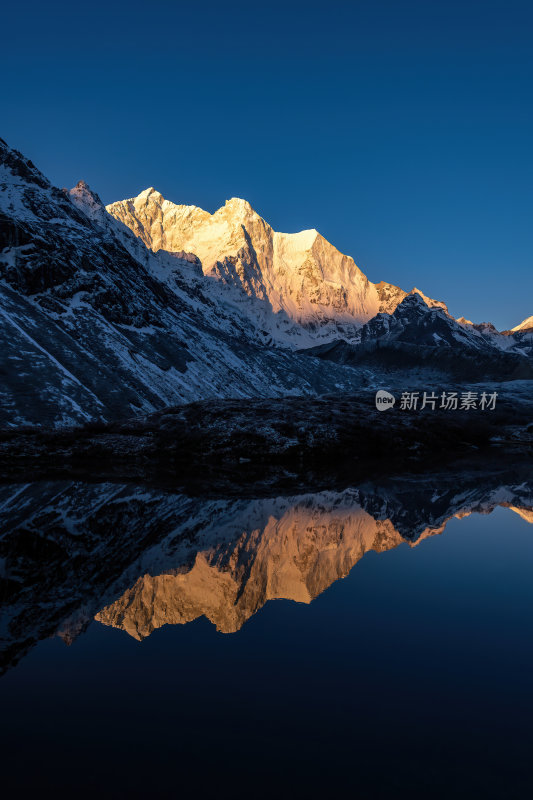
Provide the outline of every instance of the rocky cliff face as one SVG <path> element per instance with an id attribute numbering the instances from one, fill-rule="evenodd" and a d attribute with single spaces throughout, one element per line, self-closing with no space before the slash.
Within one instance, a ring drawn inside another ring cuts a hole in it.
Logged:
<path id="1" fill-rule="evenodd" d="M 245 200 L 233 198 L 212 215 L 195 206 L 177 205 L 165 199 L 151 187 L 134 198 L 114 203 L 106 207 L 110 214 L 130 228 L 153 251 L 191 251 L 199 257 L 204 273 L 225 285 L 238 289 L 252 301 L 247 312 L 255 318 L 259 315 L 275 342 L 303 346 L 312 339 L 314 343 L 339 337 L 351 341 L 357 340 L 359 327 L 380 311 L 392 311 L 407 294 L 400 289 L 384 282 L 373 285 L 351 258 L 342 254 L 314 229 L 292 234 L 275 232 L 251 207 Z M 444 304 L 423 296 L 430 305 L 446 308 Z"/>

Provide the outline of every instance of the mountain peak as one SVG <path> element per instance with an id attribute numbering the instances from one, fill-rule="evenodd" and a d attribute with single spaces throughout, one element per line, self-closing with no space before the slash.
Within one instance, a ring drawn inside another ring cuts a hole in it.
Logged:
<path id="1" fill-rule="evenodd" d="M 68 192 L 71 196 L 75 195 L 81 197 L 91 198 L 93 202 L 97 203 L 98 205 L 103 206 L 103 204 L 98 194 L 92 190 L 88 184 L 82 179 L 78 181 L 78 182 L 73 189 Z"/>
<path id="2" fill-rule="evenodd" d="M 513 332 L 530 330 L 533 329 L 533 316 L 531 316 L 515 327 L 511 329 Z"/>
<path id="3" fill-rule="evenodd" d="M 213 216 L 214 218 L 218 218 L 220 216 L 225 216 L 237 221 L 244 221 L 259 217 L 248 201 L 242 198 L 234 197 L 226 200 L 224 206 L 217 210 Z"/>
<path id="4" fill-rule="evenodd" d="M 408 308 L 414 308 L 418 307 L 425 310 L 429 309 L 428 304 L 425 299 L 422 295 L 417 289 L 413 289 L 398 305 L 396 310 L 398 311 L 402 309 Z"/>
<path id="5" fill-rule="evenodd" d="M 420 290 L 416 287 L 414 287 L 409 294 L 417 294 L 424 300 L 425 304 L 431 308 L 439 308 L 445 312 L 449 316 L 451 316 L 449 310 L 447 306 L 444 302 L 434 300 L 426 295 Z"/>
<path id="6" fill-rule="evenodd" d="M 250 211 L 254 211 L 253 210 L 249 202 L 245 199 L 236 197 L 233 197 L 225 201 L 225 207 L 232 207 L 245 209 Z"/>
<path id="7" fill-rule="evenodd" d="M 91 190 L 89 185 L 83 180 L 79 180 L 75 187 L 68 191 L 69 196 L 74 205 L 82 211 L 93 221 L 101 224 L 105 218 L 106 212 L 100 197 L 95 192 Z"/>
<path id="8" fill-rule="evenodd" d="M 159 199 L 163 200 L 163 196 L 153 187 L 148 187 L 148 188 L 139 193 L 135 199 L 146 199 L 150 197 L 155 200 Z"/>

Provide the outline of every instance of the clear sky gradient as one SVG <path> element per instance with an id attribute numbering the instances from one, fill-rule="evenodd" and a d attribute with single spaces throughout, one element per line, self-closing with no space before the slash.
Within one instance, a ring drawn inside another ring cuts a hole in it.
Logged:
<path id="1" fill-rule="evenodd" d="M 209 2 L 158 0 L 78 3 L 10 1 L 2 9 L 2 137 L 33 160 L 57 186 L 70 186 L 83 177 L 106 203 L 135 195 L 150 185 L 174 202 L 196 204 L 212 212 L 232 196 L 245 197 L 276 229 L 289 232 L 315 227 L 342 251 L 351 255 L 372 281 L 386 280 L 410 290 L 415 284 L 427 294 L 447 302 L 452 313 L 507 329 L 533 314 L 533 54 L 533 3 L 528 0 L 446 0 L 367 0 L 363 2 Z"/>

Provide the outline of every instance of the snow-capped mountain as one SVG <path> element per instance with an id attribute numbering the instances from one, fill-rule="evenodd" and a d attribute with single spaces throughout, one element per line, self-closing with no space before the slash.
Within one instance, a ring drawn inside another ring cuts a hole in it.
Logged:
<path id="1" fill-rule="evenodd" d="M 383 282 L 372 284 L 350 257 L 342 254 L 314 229 L 289 234 L 277 232 L 255 212 L 247 201 L 233 197 L 212 215 L 196 206 L 177 205 L 165 199 L 152 187 L 133 198 L 107 205 L 108 212 L 127 226 L 153 251 L 192 252 L 199 257 L 205 275 L 237 291 L 223 295 L 228 301 L 238 304 L 254 323 L 261 319 L 261 327 L 268 331 L 273 342 L 300 348 L 339 338 L 357 342 L 359 327 L 381 311 L 392 312 L 407 293 L 398 287 Z M 445 305 L 420 293 L 429 305 L 446 309 Z"/>
<path id="2" fill-rule="evenodd" d="M 215 299 L 210 291 L 215 283 L 205 278 L 195 256 L 153 252 L 104 209 L 98 197 L 81 181 L 70 193 L 53 187 L 31 162 L 0 140 L 0 372 L 0 424 L 57 423 L 122 417 L 204 397 L 279 396 L 289 394 L 308 394 L 358 386 L 361 378 L 353 369 L 323 368 L 285 350 L 277 350 L 264 345 L 257 325 L 234 304 Z"/>
<path id="3" fill-rule="evenodd" d="M 533 352 L 533 338 L 525 323 L 506 336 L 489 326 L 454 321 L 443 303 L 426 298 L 417 288 L 408 293 L 389 283 L 372 284 L 351 259 L 341 253 L 314 230 L 291 234 L 276 233 L 244 200 L 232 199 L 213 215 L 194 206 L 174 205 L 151 188 L 132 199 L 104 208 L 98 196 L 82 180 L 70 191 L 54 188 L 30 160 L 0 141 L 0 425 L 57 424 L 128 417 L 203 398 L 277 397 L 354 391 L 374 380 L 383 367 L 433 366 L 433 360 L 452 373 L 460 361 L 474 362 L 476 374 L 508 377 L 530 377 Z"/>

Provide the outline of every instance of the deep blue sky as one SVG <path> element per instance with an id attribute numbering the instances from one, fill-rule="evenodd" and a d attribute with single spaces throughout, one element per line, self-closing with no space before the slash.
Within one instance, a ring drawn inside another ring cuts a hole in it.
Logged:
<path id="1" fill-rule="evenodd" d="M 429 295 L 447 301 L 453 314 L 508 327 L 533 314 L 533 111 L 533 4 L 528 0 L 446 0 L 367 0 L 363 2 L 173 2 L 166 0 L 76 3 L 52 2 L 12 2 L 2 9 L 2 126 L 0 135 L 35 161 L 55 184 L 68 187 L 84 177 L 106 202 L 133 196 L 151 184 L 174 202 L 192 203 L 213 211 L 231 196 L 245 197 L 277 230 L 291 231 L 313 227 L 354 259 L 372 281 L 387 280 L 409 289 L 415 284 Z"/>

